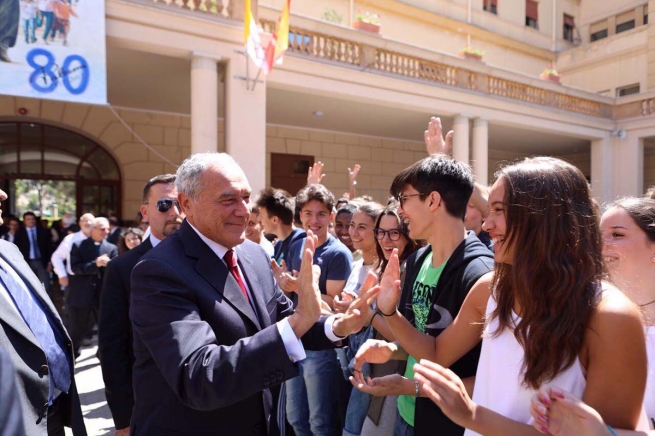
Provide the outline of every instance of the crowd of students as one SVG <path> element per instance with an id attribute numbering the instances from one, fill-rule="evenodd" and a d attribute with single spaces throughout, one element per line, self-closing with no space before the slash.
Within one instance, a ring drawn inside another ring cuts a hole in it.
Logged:
<path id="1" fill-rule="evenodd" d="M 382 205 L 365 196 L 338 200 L 320 183 L 322 166 L 311 167 L 307 186 L 295 197 L 273 187 L 263 191 L 256 202 L 263 233 L 278 235 L 271 268 L 281 289 L 293 296 L 303 247 L 302 231 L 292 226 L 294 212 L 299 216 L 299 226 L 319 236 L 314 261 L 321 269 L 319 284 L 326 313 L 346 313 L 362 291 L 377 285 L 379 292 L 363 317 L 368 325 L 348 337 L 346 348 L 310 352 L 301 364 L 301 376 L 286 382 L 286 417 L 295 434 L 394 435 L 498 435 L 542 433 L 561 435 L 604 434 L 638 429 L 644 431 L 655 426 L 655 254 L 655 199 L 625 198 L 609 205 L 601 218 L 599 205 L 593 200 L 587 180 L 577 167 L 549 156 L 526 159 L 500 169 L 491 188 L 475 184 L 469 167 L 448 157 L 452 135 L 443 139 L 439 119 L 433 119 L 425 138 L 430 156 L 399 173 L 391 186 L 389 204 Z"/>

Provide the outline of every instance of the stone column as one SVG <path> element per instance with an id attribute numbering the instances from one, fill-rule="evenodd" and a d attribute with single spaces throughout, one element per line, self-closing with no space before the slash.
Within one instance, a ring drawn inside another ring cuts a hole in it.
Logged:
<path id="1" fill-rule="evenodd" d="M 469 164 L 469 117 L 461 115 L 454 116 L 453 128 L 454 132 L 453 145 L 453 159 Z"/>
<path id="2" fill-rule="evenodd" d="M 250 62 L 248 58 L 236 52 L 229 60 L 226 70 L 225 79 L 226 96 L 225 101 L 225 116 L 226 150 L 239 164 L 246 174 L 254 195 L 266 187 L 266 90 L 265 75 L 261 74 L 259 78 L 263 83 L 253 83 L 254 78 L 257 74 L 257 70 L 251 62 L 249 72 L 246 68 L 246 62 Z M 243 78 L 250 74 L 250 81 L 248 84 Z"/>
<path id="3" fill-rule="evenodd" d="M 488 177 L 488 121 L 480 118 L 474 119 L 473 128 L 472 165 L 476 182 L 486 186 L 489 182 Z"/>
<path id="4" fill-rule="evenodd" d="M 648 52 L 647 59 L 647 89 L 641 91 L 655 91 L 655 0 L 649 0 L 648 5 L 648 23 L 647 36 L 648 40 L 647 47 Z"/>
<path id="5" fill-rule="evenodd" d="M 613 166 L 614 158 L 614 154 L 613 150 L 614 144 L 613 138 L 606 137 L 606 138 L 595 140 L 591 142 L 591 180 L 592 194 L 601 204 L 611 200 L 614 196 L 614 170 Z"/>
<path id="6" fill-rule="evenodd" d="M 218 85 L 217 58 L 206 55 L 194 53 L 192 57 L 191 70 L 191 153 L 212 152 L 217 151 L 218 141 Z"/>
<path id="7" fill-rule="evenodd" d="M 643 138 L 639 138 L 636 134 L 628 132 L 624 139 L 614 138 L 615 142 L 616 158 L 615 162 L 618 162 L 618 172 L 615 193 L 618 196 L 642 196 L 644 190 L 643 186 L 644 162 L 644 151 Z"/>

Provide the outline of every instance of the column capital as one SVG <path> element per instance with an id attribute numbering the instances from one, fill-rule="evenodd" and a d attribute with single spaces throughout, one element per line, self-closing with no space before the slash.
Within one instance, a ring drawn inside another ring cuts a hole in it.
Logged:
<path id="1" fill-rule="evenodd" d="M 224 60 L 224 57 L 216 54 L 212 53 L 197 51 L 192 51 L 189 56 L 189 57 L 192 62 L 192 66 L 197 64 L 200 66 L 206 65 L 215 64 Z"/>
<path id="2" fill-rule="evenodd" d="M 485 118 L 474 118 L 473 123 L 474 121 L 474 128 L 477 127 L 483 127 L 488 126 L 488 120 Z"/>

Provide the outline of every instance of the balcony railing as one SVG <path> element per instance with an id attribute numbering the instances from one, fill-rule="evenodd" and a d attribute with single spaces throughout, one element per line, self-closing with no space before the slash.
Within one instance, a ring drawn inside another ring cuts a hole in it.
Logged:
<path id="1" fill-rule="evenodd" d="M 194 11 L 214 16 L 237 20 L 243 18 L 243 11 L 244 5 L 243 0 L 146 0 L 146 2 L 154 3 L 176 7 L 183 10 Z M 257 2 L 253 1 L 254 7 L 256 7 Z"/>
<path id="2" fill-rule="evenodd" d="M 318 59 L 344 65 L 356 66 L 395 76 L 477 92 L 484 94 L 601 118 L 612 118 L 613 111 L 611 104 L 570 94 L 585 94 L 582 92 L 559 92 L 547 86 L 542 87 L 532 84 L 539 79 L 531 80 L 525 77 L 526 83 L 492 74 L 402 53 L 373 45 L 312 30 L 291 26 L 289 54 Z M 265 32 L 274 33 L 276 25 L 275 21 L 260 20 Z"/>

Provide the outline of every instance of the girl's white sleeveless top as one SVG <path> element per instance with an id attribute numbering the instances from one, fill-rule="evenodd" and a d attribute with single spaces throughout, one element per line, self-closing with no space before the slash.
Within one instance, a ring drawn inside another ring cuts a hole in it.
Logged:
<path id="1" fill-rule="evenodd" d="M 651 429 L 655 420 L 655 326 L 651 326 L 647 328 L 646 335 L 646 345 L 648 360 L 648 375 L 644 399 L 644 408 L 649 419 L 651 427 Z"/>
<path id="2" fill-rule="evenodd" d="M 498 327 L 499 321 L 495 319 L 485 326 L 481 352 L 477 370 L 473 398 L 474 402 L 515 421 L 529 424 L 533 422 L 530 413 L 530 400 L 535 391 L 522 385 L 521 369 L 524 356 L 524 351 L 511 330 L 506 328 L 499 336 L 492 336 Z M 573 364 L 564 371 L 560 373 L 549 383 L 568 391 L 579 398 L 582 397 L 586 386 L 586 382 L 579 359 L 577 357 Z M 488 301 L 486 312 L 488 320 L 496 306 L 496 302 L 492 295 Z M 463 436 L 473 436 L 479 434 L 467 429 Z M 514 323 L 518 323 L 520 317 L 513 313 Z"/>

